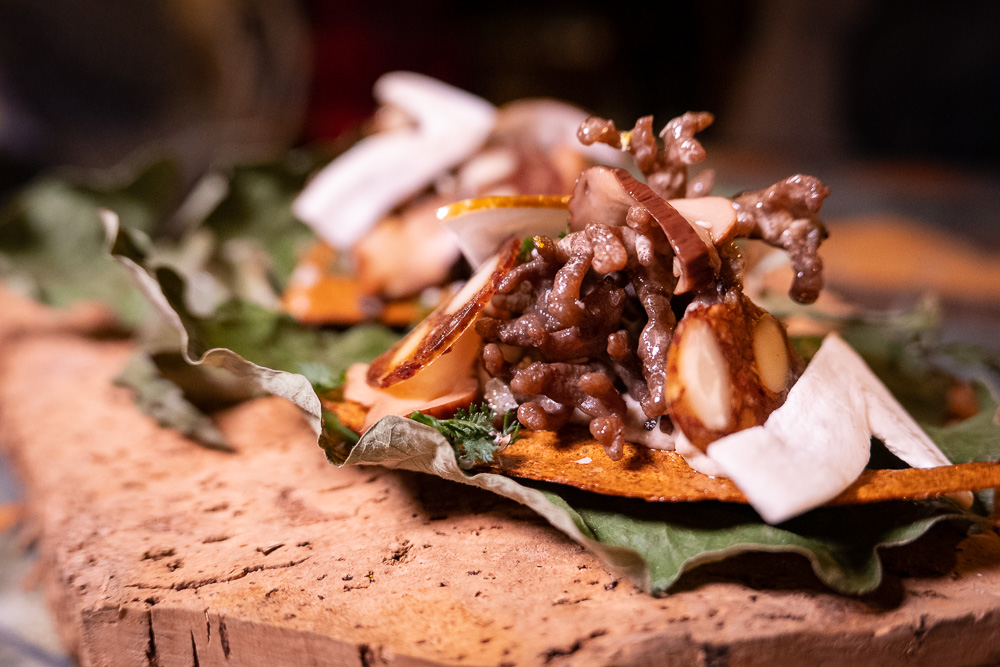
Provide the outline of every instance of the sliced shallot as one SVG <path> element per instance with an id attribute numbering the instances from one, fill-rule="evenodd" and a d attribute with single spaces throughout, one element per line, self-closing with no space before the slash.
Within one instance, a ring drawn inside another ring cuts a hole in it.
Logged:
<path id="1" fill-rule="evenodd" d="M 567 205 L 568 197 L 559 195 L 517 195 L 513 196 L 495 196 L 463 200 L 437 209 L 437 217 L 454 236 L 460 249 L 473 268 L 477 268 L 488 258 L 494 255 L 504 242 L 512 238 L 523 238 L 538 235 L 556 237 L 567 229 L 568 220 Z"/>

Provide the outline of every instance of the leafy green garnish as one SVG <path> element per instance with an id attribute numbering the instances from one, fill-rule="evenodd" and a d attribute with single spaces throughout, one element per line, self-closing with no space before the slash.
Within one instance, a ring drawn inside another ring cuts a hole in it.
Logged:
<path id="1" fill-rule="evenodd" d="M 434 428 L 442 434 L 453 447 L 460 467 L 467 470 L 478 464 L 492 463 L 498 450 L 514 442 L 519 436 L 520 423 L 509 412 L 504 415 L 502 425 L 499 430 L 494 427 L 495 413 L 489 405 L 485 403 L 481 405 L 473 405 L 467 410 L 459 409 L 453 418 L 441 420 L 418 411 L 410 415 L 410 419 Z"/>
<path id="2" fill-rule="evenodd" d="M 347 373 L 343 371 L 336 375 L 327 365 L 321 363 L 309 361 L 299 363 L 297 372 L 307 378 L 317 394 L 326 394 L 340 388 L 344 383 Z"/>

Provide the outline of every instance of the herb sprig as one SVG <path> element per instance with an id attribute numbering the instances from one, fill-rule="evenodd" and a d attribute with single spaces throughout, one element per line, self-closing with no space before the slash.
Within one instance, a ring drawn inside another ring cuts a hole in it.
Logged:
<path id="1" fill-rule="evenodd" d="M 499 429 L 494 426 L 496 418 L 495 411 L 486 403 L 479 405 L 473 405 L 467 410 L 459 409 L 452 419 L 439 419 L 418 411 L 410 415 L 411 419 L 436 429 L 447 439 L 454 449 L 460 467 L 467 470 L 478 464 L 493 463 L 496 454 L 519 437 L 520 424 L 510 411 L 504 414 L 502 424 Z"/>

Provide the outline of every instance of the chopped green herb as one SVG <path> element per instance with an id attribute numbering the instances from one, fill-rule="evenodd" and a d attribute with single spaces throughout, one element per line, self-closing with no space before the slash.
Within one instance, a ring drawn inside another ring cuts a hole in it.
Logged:
<path id="1" fill-rule="evenodd" d="M 516 440 L 519 434 L 520 425 L 510 412 L 504 415 L 501 429 L 497 430 L 494 426 L 495 413 L 489 405 L 483 404 L 478 406 L 471 406 L 468 412 L 459 408 L 454 418 L 441 420 L 418 411 L 409 416 L 413 420 L 432 427 L 439 431 L 449 442 L 455 450 L 459 466 L 464 469 L 469 469 L 480 463 L 492 463 L 496 453 Z"/>
<path id="2" fill-rule="evenodd" d="M 518 256 L 519 262 L 524 263 L 530 261 L 532 253 L 535 248 L 534 238 L 529 236 L 524 239 L 521 245 Z"/>

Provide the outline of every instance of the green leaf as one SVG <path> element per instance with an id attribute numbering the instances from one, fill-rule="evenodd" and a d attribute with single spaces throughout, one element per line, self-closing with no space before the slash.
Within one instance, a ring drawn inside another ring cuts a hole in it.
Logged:
<path id="1" fill-rule="evenodd" d="M 226 443 L 223 436 L 208 416 L 187 400 L 178 385 L 162 376 L 153 360 L 144 353 L 140 352 L 133 355 L 126 366 L 115 380 L 116 384 L 127 387 L 132 390 L 137 405 L 142 411 L 156 419 L 162 425 L 176 429 L 184 435 L 209 448 L 225 451 L 234 451 Z"/>
<path id="2" fill-rule="evenodd" d="M 185 278 L 170 268 L 160 267 L 150 272 L 143 266 L 149 256 L 142 238 L 129 230 L 115 228 L 111 223 L 109 244 L 113 255 L 130 274 L 142 291 L 179 338 L 179 352 L 187 364 L 224 371 L 249 387 L 289 399 L 300 407 L 317 436 L 322 432 L 322 410 L 320 400 L 310 380 L 300 373 L 303 362 L 310 362 L 312 378 L 316 379 L 317 365 L 325 367 L 325 376 L 339 376 L 353 363 L 369 361 L 390 347 L 398 338 L 397 334 L 379 326 L 358 327 L 344 333 L 306 327 L 286 315 L 237 299 L 226 300 L 212 315 L 202 316 L 192 312 L 185 298 L 187 287 Z"/>
<path id="3" fill-rule="evenodd" d="M 199 285 L 201 292 L 189 296 L 204 314 L 224 299 L 238 297 L 273 306 L 302 249 L 315 239 L 310 230 L 294 217 L 290 205 L 312 170 L 327 156 L 295 151 L 280 162 L 241 165 L 207 174 L 189 189 L 177 162 L 167 159 L 128 165 L 106 172 L 80 173 L 64 177 L 44 176 L 17 193 L 0 214 L 0 277 L 10 286 L 51 305 L 64 306 L 83 299 L 102 301 L 114 309 L 126 324 L 134 326 L 149 318 L 150 308 L 122 268 L 107 256 L 99 210 L 114 210 L 122 228 L 144 233 L 148 238 L 148 265 L 167 265 Z"/>
<path id="4" fill-rule="evenodd" d="M 331 411 L 324 409 L 322 413 L 322 431 L 319 437 L 319 444 L 326 454 L 328 460 L 332 463 L 343 462 L 348 453 L 358 442 L 360 438 L 359 434 L 355 432 L 342 423 L 338 415 Z"/>
<path id="5" fill-rule="evenodd" d="M 105 253 L 103 228 L 98 213 L 99 203 L 109 198 L 53 178 L 43 178 L 29 186 L 14 197 L 0 215 L 0 278 L 29 296 L 56 307 L 63 307 L 82 300 L 97 300 L 113 308 L 125 325 L 133 326 L 147 318 L 151 310 L 126 273 Z"/>
<path id="6" fill-rule="evenodd" d="M 647 563 L 651 580 L 651 593 L 661 594 L 677 581 L 683 573 L 701 564 L 720 560 L 746 552 L 782 552 L 799 554 L 807 559 L 819 580 L 835 590 L 849 594 L 863 594 L 876 589 L 881 581 L 882 571 L 877 548 L 907 544 L 915 540 L 940 521 L 950 521 L 966 529 L 985 523 L 985 519 L 964 514 L 945 503 L 885 503 L 850 507 L 817 509 L 779 526 L 764 524 L 749 506 L 711 502 L 687 504 L 651 503 L 596 497 L 592 494 L 559 490 L 566 508 L 572 507 L 577 522 L 602 543 L 632 549 Z M 550 489 L 545 492 L 555 503 L 556 491 Z"/>
<path id="7" fill-rule="evenodd" d="M 525 263 L 529 261 L 535 248 L 534 238 L 530 236 L 524 238 L 520 247 L 518 254 L 518 261 L 521 263 Z"/>
<path id="8" fill-rule="evenodd" d="M 214 233 L 221 247 L 234 241 L 250 243 L 269 256 L 271 270 L 277 282 L 276 288 L 281 291 L 304 247 L 315 242 L 315 234 L 293 215 L 291 204 L 304 185 L 307 177 L 316 162 L 305 154 L 297 153 L 290 156 L 284 162 L 249 165 L 237 165 L 229 173 L 227 195 L 206 218 L 203 225 Z"/>

